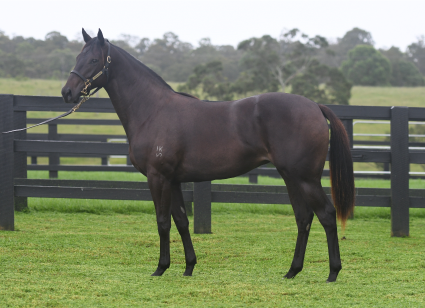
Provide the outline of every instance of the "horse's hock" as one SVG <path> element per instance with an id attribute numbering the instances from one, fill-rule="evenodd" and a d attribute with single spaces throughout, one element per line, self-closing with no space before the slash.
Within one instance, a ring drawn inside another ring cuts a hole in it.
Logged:
<path id="1" fill-rule="evenodd" d="M 50 140 L 30 140 L 26 131 L 9 134 L 1 134 L 1 161 L 2 171 L 0 179 L 0 230 L 14 230 L 14 210 L 21 210 L 27 207 L 27 197 L 101 199 L 124 200 L 152 200 L 146 183 L 105 181 L 53 180 L 27 179 L 27 170 L 35 170 L 41 166 L 27 164 L 27 153 L 46 153 L 53 158 L 51 166 L 42 166 L 54 171 L 67 170 L 137 171 L 131 166 L 67 166 L 59 164 L 58 155 L 93 156 L 105 157 L 109 155 L 128 155 L 128 147 L 127 143 L 113 143 L 93 141 L 67 141 L 55 140 L 53 134 Z M 391 150 L 373 149 L 352 149 L 353 162 L 378 162 L 391 164 L 391 189 L 356 188 L 356 206 L 391 207 L 391 236 L 409 236 L 409 208 L 425 208 L 425 190 L 409 189 L 409 164 L 425 164 L 425 150 L 409 150 L 408 133 L 408 121 L 425 121 L 425 108 L 348 106 L 328 105 L 343 122 L 352 142 L 353 138 L 352 123 L 353 119 L 391 120 Z M 285 186 L 231 185 L 202 182 L 193 184 L 189 183 L 183 185 L 183 194 L 187 212 L 190 213 L 193 204 L 195 233 L 211 233 L 211 202 L 273 204 L 289 204 L 289 198 Z M 68 109 L 60 97 L 40 97 L 0 95 L 0 127 L 2 132 L 23 127 L 27 124 L 26 111 L 51 111 L 62 112 Z M 98 99 L 94 98 L 80 107 L 80 112 L 93 112 L 116 113 L 109 99 Z M 254 174 L 273 174 L 269 168 L 259 168 L 250 172 L 250 178 Z M 57 124 L 76 120 L 58 120 Z M 326 193 L 330 195 L 330 190 L 325 188 Z M 67 140 L 64 135 L 60 139 Z"/>

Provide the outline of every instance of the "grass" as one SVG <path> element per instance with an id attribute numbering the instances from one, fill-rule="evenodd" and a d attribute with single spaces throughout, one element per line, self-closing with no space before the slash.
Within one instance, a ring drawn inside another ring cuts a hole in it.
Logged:
<path id="1" fill-rule="evenodd" d="M 0 260 L 1 268 L 0 307 L 214 307 L 386 307 L 425 306 L 424 282 L 425 218 L 411 218 L 411 236 L 407 238 L 390 238 L 390 223 L 389 219 L 357 219 L 350 221 L 344 234 L 346 240 L 340 241 L 343 268 L 336 283 L 325 284 L 328 273 L 328 256 L 325 234 L 317 219 L 313 222 L 303 270 L 294 280 L 282 280 L 290 265 L 295 245 L 297 230 L 294 217 L 288 215 L 266 214 L 260 215 L 247 212 L 215 212 L 213 207 L 212 235 L 192 235 L 198 261 L 193 277 L 183 277 L 184 265 L 183 249 L 175 226 L 171 232 L 171 268 L 161 277 L 150 277 L 158 262 L 159 244 L 154 214 L 144 213 L 101 215 L 33 211 L 16 215 L 17 232 L 0 232 Z"/>

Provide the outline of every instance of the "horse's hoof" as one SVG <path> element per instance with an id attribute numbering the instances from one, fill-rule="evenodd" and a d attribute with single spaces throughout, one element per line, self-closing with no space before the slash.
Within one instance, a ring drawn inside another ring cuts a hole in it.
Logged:
<path id="1" fill-rule="evenodd" d="M 328 278 L 326 282 L 327 283 L 335 282 L 337 278 L 338 274 L 338 272 L 334 273 L 330 273 Z"/>
<path id="2" fill-rule="evenodd" d="M 150 276 L 162 276 L 162 275 L 165 271 L 166 270 L 158 267 L 157 270 Z"/>
<path id="3" fill-rule="evenodd" d="M 184 276 L 192 276 L 192 273 L 194 269 L 194 265 L 190 265 L 192 266 L 186 266 L 186 269 L 183 275 Z"/>
<path id="4" fill-rule="evenodd" d="M 290 269 L 286 275 L 283 277 L 287 279 L 291 279 L 295 277 L 300 271 L 296 271 L 292 269 Z"/>

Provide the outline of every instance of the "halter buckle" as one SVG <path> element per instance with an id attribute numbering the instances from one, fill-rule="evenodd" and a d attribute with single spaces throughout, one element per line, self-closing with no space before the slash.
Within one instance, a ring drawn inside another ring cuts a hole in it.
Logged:
<path id="1" fill-rule="evenodd" d="M 85 86 L 81 91 L 82 94 L 84 95 L 88 95 L 88 87 L 92 85 L 91 84 L 89 80 L 86 80 L 85 82 Z"/>

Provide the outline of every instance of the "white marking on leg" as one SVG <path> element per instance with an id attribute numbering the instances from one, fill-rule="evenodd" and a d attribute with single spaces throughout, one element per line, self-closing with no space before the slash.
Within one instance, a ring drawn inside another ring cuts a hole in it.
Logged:
<path id="1" fill-rule="evenodd" d="M 310 224 L 308 224 L 306 228 L 306 231 L 309 231 L 310 227 Z"/>
<path id="2" fill-rule="evenodd" d="M 185 213 L 185 209 L 182 207 L 180 207 L 182 212 Z"/>

